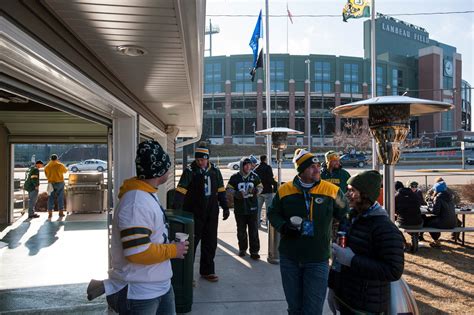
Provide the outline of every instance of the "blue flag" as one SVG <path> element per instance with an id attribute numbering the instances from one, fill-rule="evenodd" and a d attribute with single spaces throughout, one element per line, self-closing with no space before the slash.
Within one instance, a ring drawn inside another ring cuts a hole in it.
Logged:
<path id="1" fill-rule="evenodd" d="M 259 38 L 263 38 L 262 17 L 262 12 L 260 9 L 260 11 L 257 22 L 250 41 L 249 45 L 253 51 L 253 65 L 254 69 L 257 65 L 257 62 L 259 50 Z"/>

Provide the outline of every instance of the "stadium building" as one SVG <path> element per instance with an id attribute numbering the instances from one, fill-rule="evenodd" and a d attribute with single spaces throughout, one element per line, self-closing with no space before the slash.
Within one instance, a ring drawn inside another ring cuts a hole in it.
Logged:
<path id="1" fill-rule="evenodd" d="M 469 83 L 462 80 L 462 57 L 454 47 L 431 39 L 427 30 L 391 17 L 379 14 L 376 20 L 377 66 L 376 95 L 402 95 L 443 101 L 455 104 L 455 109 L 450 112 L 411 118 L 411 137 L 430 139 L 427 143 L 434 146 L 438 137 L 452 136 L 453 143 L 474 137 L 470 132 L 471 126 L 471 92 Z M 304 135 L 290 139 L 290 144 L 307 144 L 309 117 L 312 145 L 332 145 L 334 135 L 356 122 L 367 124 L 361 120 L 347 120 L 336 117 L 330 112 L 335 106 L 369 98 L 371 89 L 370 56 L 370 20 L 364 22 L 364 57 L 341 56 L 312 54 L 306 55 L 272 54 L 270 62 L 271 104 L 271 125 L 304 131 Z M 263 76 L 263 71 L 259 70 L 253 83 L 250 78 L 253 55 L 216 56 L 205 58 L 204 89 L 204 108 L 203 137 L 215 144 L 264 144 L 264 137 L 254 137 L 254 131 L 266 128 L 266 103 Z M 310 99 L 310 116 L 307 110 Z"/>

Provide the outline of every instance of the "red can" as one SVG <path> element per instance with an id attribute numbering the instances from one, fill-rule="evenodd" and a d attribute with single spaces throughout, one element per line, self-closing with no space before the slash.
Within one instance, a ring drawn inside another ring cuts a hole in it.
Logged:
<path id="1" fill-rule="evenodd" d="M 338 245 L 344 248 L 346 247 L 346 232 L 343 232 L 341 231 L 337 233 L 338 237 Z"/>

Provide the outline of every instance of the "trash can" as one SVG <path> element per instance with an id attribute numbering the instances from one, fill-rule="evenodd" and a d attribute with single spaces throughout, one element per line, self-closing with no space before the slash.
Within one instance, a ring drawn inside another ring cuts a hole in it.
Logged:
<path id="1" fill-rule="evenodd" d="M 172 283 L 175 295 L 176 313 L 186 313 L 191 311 L 193 300 L 193 289 L 192 285 L 193 277 L 194 251 L 194 222 L 192 213 L 175 210 L 167 210 L 166 213 L 170 226 L 170 234 L 169 236 L 171 240 L 175 240 L 175 233 L 180 232 L 189 234 L 189 250 L 184 259 L 171 259 L 173 274 Z"/>

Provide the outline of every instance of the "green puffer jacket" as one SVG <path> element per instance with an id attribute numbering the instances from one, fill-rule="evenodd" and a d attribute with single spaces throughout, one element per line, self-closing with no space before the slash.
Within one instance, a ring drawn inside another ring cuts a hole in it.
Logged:
<path id="1" fill-rule="evenodd" d="M 336 169 L 331 172 L 330 172 L 328 168 L 323 168 L 321 172 L 321 179 L 322 179 L 334 184 L 340 188 L 343 194 L 344 193 L 345 194 L 347 190 L 347 182 L 348 180 L 351 176 L 347 171 L 342 168 Z"/>
<path id="2" fill-rule="evenodd" d="M 313 211 L 314 236 L 301 236 L 294 238 L 283 235 L 280 242 L 279 249 L 280 254 L 302 263 L 313 262 L 321 262 L 330 258 L 330 247 L 332 224 L 333 218 L 340 220 L 344 218 L 348 212 L 348 201 L 337 186 L 326 181 L 322 180 L 309 190 Z M 272 204 L 269 208 L 269 222 L 280 232 L 283 225 L 286 223 L 290 224 L 290 217 L 295 216 L 299 216 L 304 219 L 308 219 L 309 215 L 306 207 L 304 194 L 299 182 L 297 175 L 292 182 L 288 182 L 281 186 L 273 200 Z"/>

